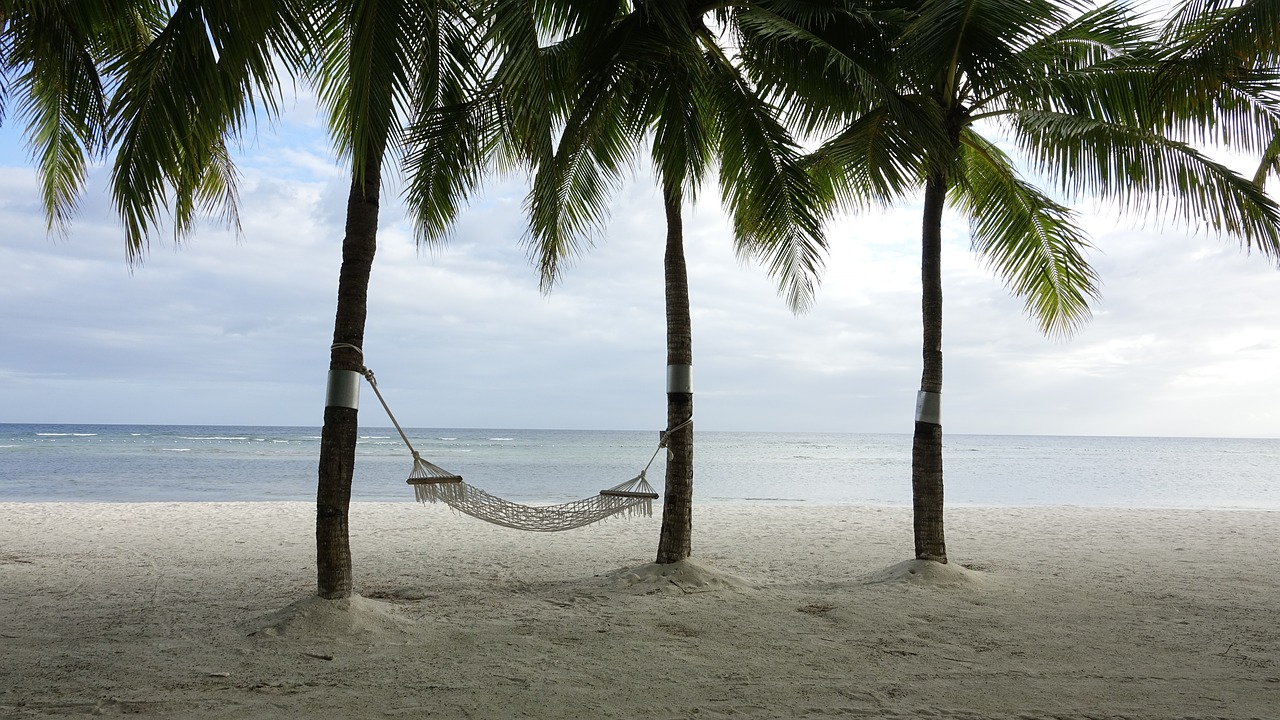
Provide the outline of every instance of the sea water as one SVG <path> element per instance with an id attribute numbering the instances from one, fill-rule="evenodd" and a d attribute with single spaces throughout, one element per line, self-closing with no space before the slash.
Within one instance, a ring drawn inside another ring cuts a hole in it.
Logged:
<path id="1" fill-rule="evenodd" d="M 258 501 L 314 499 L 320 437 L 319 428 L 232 426 L 36 425 L 0 424 L 0 501 Z M 945 486 L 949 505 L 1151 507 L 1280 509 L 1280 439 L 1234 439 L 948 435 L 944 442 Z M 698 432 L 695 436 L 695 501 L 702 502 L 910 505 L 910 435 L 901 434 Z M 655 432 L 486 429 L 407 429 L 408 440 L 424 457 L 492 493 L 522 503 L 551 503 L 583 498 L 631 478 L 646 468 L 649 481 L 661 492 L 666 459 Z M 352 496 L 357 501 L 411 501 L 414 493 L 405 482 L 413 458 L 394 428 L 361 428 Z"/>

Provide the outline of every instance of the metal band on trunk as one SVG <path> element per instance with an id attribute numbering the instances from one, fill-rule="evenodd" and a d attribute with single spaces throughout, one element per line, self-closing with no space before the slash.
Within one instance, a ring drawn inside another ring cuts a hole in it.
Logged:
<path id="1" fill-rule="evenodd" d="M 354 409 L 358 409 L 360 383 L 362 376 L 359 372 L 345 370 L 329 370 L 326 397 L 326 407 L 338 407 Z"/>
<path id="2" fill-rule="evenodd" d="M 938 393 L 923 391 L 918 392 L 915 418 L 917 422 L 922 422 L 937 425 L 941 425 L 941 395 Z"/>
<path id="3" fill-rule="evenodd" d="M 667 393 L 692 393 L 692 365 L 667 365 Z"/>

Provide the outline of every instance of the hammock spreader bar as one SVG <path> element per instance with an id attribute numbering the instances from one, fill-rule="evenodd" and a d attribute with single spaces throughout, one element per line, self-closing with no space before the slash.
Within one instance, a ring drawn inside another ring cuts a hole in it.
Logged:
<path id="1" fill-rule="evenodd" d="M 457 511 L 487 522 L 515 529 L 540 532 L 556 532 L 580 527 L 619 515 L 652 517 L 652 503 L 660 496 L 646 480 L 645 473 L 666 443 L 667 434 L 689 423 L 691 418 L 663 435 L 658 448 L 644 469 L 634 478 L 599 492 L 597 496 L 558 505 L 540 506 L 524 505 L 501 499 L 465 482 L 462 477 L 423 459 L 410 442 L 379 390 L 371 370 L 363 367 L 362 371 L 414 459 L 414 466 L 406 482 L 415 488 L 415 498 L 422 503 L 445 503 Z"/>

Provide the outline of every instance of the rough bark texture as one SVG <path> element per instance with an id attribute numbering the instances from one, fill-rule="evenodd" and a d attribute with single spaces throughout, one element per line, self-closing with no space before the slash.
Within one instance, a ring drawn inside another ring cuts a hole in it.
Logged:
<path id="1" fill-rule="evenodd" d="M 946 176 L 939 172 L 931 174 L 926 183 L 922 240 L 922 286 L 923 364 L 921 391 L 941 394 L 943 373 L 942 338 L 941 224 L 946 192 Z M 915 553 L 917 557 L 947 563 L 943 515 L 944 507 L 942 440 L 942 425 L 918 420 L 915 424 L 912 458 L 912 477 Z"/>
<path id="2" fill-rule="evenodd" d="M 345 598 L 352 594 L 352 573 L 348 521 L 358 428 L 358 411 L 350 408 L 326 407 L 322 431 L 318 476 L 316 530 L 317 552 L 317 594 L 324 598 Z M 360 353 L 341 344 L 363 347 L 369 278 L 376 249 L 381 152 L 366 157 L 363 181 L 354 173 L 349 198 L 333 340 L 335 346 L 331 352 L 330 370 L 361 370 L 364 363 Z"/>
<path id="3" fill-rule="evenodd" d="M 662 519 L 656 563 L 672 563 L 689 557 L 692 551 L 693 426 L 691 421 L 668 436 L 668 449 Z M 668 365 L 692 365 L 691 322 L 686 264 L 683 247 L 682 196 L 679 190 L 664 191 L 664 206 L 667 223 L 667 239 L 664 260 L 667 331 Z M 668 429 L 679 426 L 693 416 L 693 393 L 668 393 Z"/>

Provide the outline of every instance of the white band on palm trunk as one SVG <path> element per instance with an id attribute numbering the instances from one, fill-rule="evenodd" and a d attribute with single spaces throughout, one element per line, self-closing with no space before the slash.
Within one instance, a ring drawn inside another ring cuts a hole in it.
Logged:
<path id="1" fill-rule="evenodd" d="M 692 365 L 667 365 L 667 393 L 692 393 L 692 378 L 691 380 L 692 369 Z"/>
<path id="2" fill-rule="evenodd" d="M 915 418 L 917 422 L 923 422 L 937 425 L 941 425 L 941 397 L 939 393 L 923 391 L 918 392 Z"/>
<path id="3" fill-rule="evenodd" d="M 329 370 L 326 398 L 326 407 L 338 407 L 354 409 L 358 409 L 360 383 L 362 375 L 356 371 L 334 370 Z"/>

